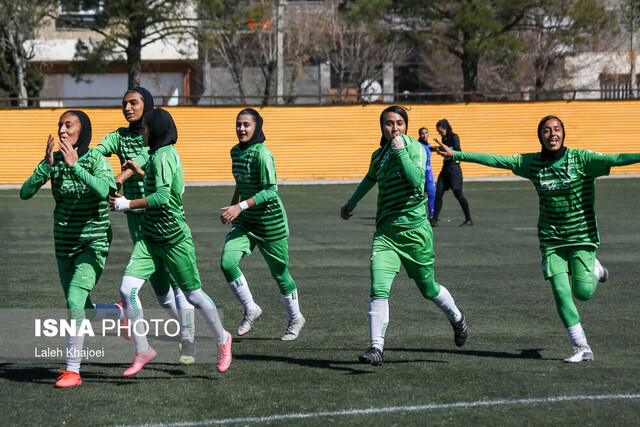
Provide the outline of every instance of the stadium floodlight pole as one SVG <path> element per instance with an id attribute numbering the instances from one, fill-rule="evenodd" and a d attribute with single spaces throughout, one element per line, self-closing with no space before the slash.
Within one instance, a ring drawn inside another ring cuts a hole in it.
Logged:
<path id="1" fill-rule="evenodd" d="M 277 39 L 276 53 L 277 59 L 277 74 L 276 78 L 277 82 L 276 93 L 276 104 L 284 104 L 284 64 L 283 57 L 284 41 L 283 43 L 284 12 L 285 0 L 278 0 L 277 13 L 277 27 L 276 31 Z"/>

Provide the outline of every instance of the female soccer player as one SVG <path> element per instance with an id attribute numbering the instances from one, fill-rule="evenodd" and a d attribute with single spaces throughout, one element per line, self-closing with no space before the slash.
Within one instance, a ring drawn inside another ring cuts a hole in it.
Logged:
<path id="1" fill-rule="evenodd" d="M 115 211 L 127 211 L 131 209 L 144 209 L 142 224 L 142 237 L 136 242 L 129 262 L 125 270 L 120 290 L 126 316 L 133 323 L 143 318 L 142 307 L 137 293 L 133 289 L 138 289 L 155 271 L 167 269 L 176 280 L 189 303 L 200 309 L 216 339 L 218 347 L 217 371 L 225 372 L 231 364 L 231 335 L 224 329 L 213 301 L 204 293 L 196 265 L 195 250 L 190 230 L 185 221 L 182 200 L 184 189 L 183 171 L 178 153 L 174 146 L 177 140 L 177 130 L 171 115 L 163 109 L 155 109 L 144 116 L 143 141 L 149 148 L 149 157 L 144 171 L 135 163 L 127 163 L 128 167 L 134 167 L 136 176 L 144 176 L 146 197 L 132 200 L 121 197 L 109 197 L 109 203 Z M 131 367 L 124 372 L 123 376 L 128 377 L 137 374 L 146 363 L 154 359 L 158 353 L 149 345 L 145 334 L 134 329 L 132 334 L 136 351 Z"/>
<path id="2" fill-rule="evenodd" d="M 152 95 L 148 90 L 142 87 L 135 87 L 125 92 L 122 103 L 122 110 L 125 118 L 129 123 L 129 127 L 122 127 L 106 135 L 95 149 L 104 156 L 109 157 L 114 154 L 118 156 L 122 166 L 128 161 L 135 159 L 143 150 L 144 146 L 142 136 L 143 116 L 153 110 L 154 102 Z M 149 279 L 160 305 L 169 311 L 172 317 L 181 323 L 180 364 L 189 365 L 195 363 L 195 354 L 193 312 L 193 307 L 188 302 L 180 289 L 167 271 L 160 270 L 154 272 Z M 116 180 L 116 184 L 124 196 L 130 200 L 144 198 L 144 179 L 133 176 L 133 172 L 129 169 L 128 173 L 120 174 Z M 141 238 L 143 210 L 131 210 L 126 212 L 127 221 L 131 238 L 134 244 Z M 133 292 L 138 293 L 140 289 L 136 288 Z"/>
<path id="3" fill-rule="evenodd" d="M 473 222 L 471 218 L 468 203 L 462 192 L 463 178 L 462 171 L 458 162 L 451 159 L 448 155 L 444 159 L 441 171 L 437 179 L 434 212 L 430 222 L 433 227 L 438 226 L 440 212 L 442 208 L 444 193 L 451 188 L 462 209 L 465 216 L 464 222 L 460 224 L 460 227 L 473 226 Z M 442 138 L 442 142 L 448 146 L 454 151 L 461 152 L 459 136 L 453 132 L 449 123 L 445 118 L 436 123 L 436 129 Z"/>
<path id="4" fill-rule="evenodd" d="M 262 310 L 254 301 L 245 277 L 238 266 L 242 257 L 250 254 L 256 246 L 259 248 L 278 286 L 289 320 L 287 328 L 281 339 L 285 341 L 296 340 L 306 321 L 300 311 L 296 285 L 288 270 L 288 242 L 289 232 L 286 213 L 278 193 L 275 164 L 272 154 L 263 143 L 266 139 L 262 131 L 263 119 L 257 111 L 248 107 L 238 114 L 236 122 L 236 132 L 239 142 L 231 149 L 232 171 L 237 184 L 230 205 L 222 208 L 221 221 L 225 224 L 233 224 L 226 238 L 221 259 L 221 269 L 231 290 L 244 307 L 245 313 L 237 332 L 241 337 L 250 331 L 256 319 L 262 315 Z"/>
<path id="5" fill-rule="evenodd" d="M 419 137 L 418 142 L 420 142 L 424 148 L 426 153 L 425 180 L 425 191 L 427 195 L 428 214 L 430 220 L 434 214 L 436 187 L 431 164 L 431 155 L 434 148 L 428 143 L 429 133 L 428 129 L 423 127 L 419 129 Z"/>
<path id="6" fill-rule="evenodd" d="M 410 278 L 414 280 L 424 298 L 431 300 L 441 309 L 453 326 L 455 344 L 460 347 L 466 342 L 467 328 L 464 313 L 456 304 L 448 290 L 434 281 L 434 264 L 433 236 L 425 211 L 424 182 L 426 157 L 423 149 L 417 141 L 407 136 L 408 116 L 406 110 L 398 105 L 385 108 L 380 117 L 380 124 L 382 132 L 381 147 L 373 153 L 369 170 L 348 202 L 341 208 L 341 217 L 348 221 L 357 204 L 374 185 L 378 183 L 378 194 L 376 224 L 371 253 L 371 283 L 369 313 L 370 348 L 359 357 L 360 362 L 375 365 L 383 365 L 384 338 L 389 320 L 388 299 L 392 282 L 399 271 L 400 265 L 404 266 Z"/>
<path id="7" fill-rule="evenodd" d="M 538 193 L 540 208 L 538 226 L 538 234 L 542 256 L 542 270 L 545 279 L 550 281 L 558 312 L 574 346 L 573 354 L 565 362 L 579 362 L 593 360 L 593 353 L 588 344 L 572 296 L 581 301 L 586 301 L 593 295 L 599 282 L 605 282 L 608 278 L 608 272 L 596 258 L 596 249 L 599 245 L 599 236 L 594 208 L 595 180 L 598 176 L 608 175 L 611 167 L 627 165 L 640 162 L 640 154 L 606 155 L 585 150 L 564 147 L 565 133 L 563 122 L 555 116 L 546 116 L 540 122 L 536 133 L 542 146 L 540 152 L 508 156 L 454 151 L 437 140 L 439 153 L 456 161 L 467 161 L 498 168 L 509 169 L 515 174 L 531 180 Z"/>
<path id="8" fill-rule="evenodd" d="M 21 199 L 30 199 L 49 179 L 55 201 L 54 218 L 54 234 L 55 250 L 60 278 L 71 320 L 79 324 L 87 315 L 97 321 L 108 317 L 116 319 L 122 318 L 122 309 L 117 305 L 92 304 L 89 294 L 99 280 L 105 265 L 112 236 L 108 211 L 107 196 L 110 190 L 115 188 L 114 174 L 110 165 L 98 151 L 89 149 L 92 134 L 90 119 L 83 111 L 71 110 L 62 114 L 58 123 L 59 151 L 55 152 L 55 139 L 49 134 L 45 157 L 36 168 L 32 176 L 25 181 L 20 192 Z M 56 383 L 56 387 L 70 387 L 82 385 L 82 380 L 79 373 L 84 336 L 67 334 L 67 345 L 66 369 Z"/>

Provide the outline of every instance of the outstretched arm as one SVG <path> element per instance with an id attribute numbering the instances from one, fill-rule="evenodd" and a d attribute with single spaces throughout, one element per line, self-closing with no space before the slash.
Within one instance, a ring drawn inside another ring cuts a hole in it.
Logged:
<path id="1" fill-rule="evenodd" d="M 356 189 L 352 196 L 347 203 L 341 209 L 341 218 L 348 220 L 352 216 L 352 212 L 355 208 L 360 200 L 375 186 L 376 182 L 375 180 L 366 175 Z"/>
<path id="2" fill-rule="evenodd" d="M 487 153 L 474 153 L 455 151 L 450 148 L 434 137 L 434 141 L 439 145 L 436 148 L 436 152 L 441 155 L 447 157 L 451 157 L 455 161 L 465 161 L 480 164 L 491 167 L 513 170 L 518 164 L 519 156 L 504 156 Z"/>

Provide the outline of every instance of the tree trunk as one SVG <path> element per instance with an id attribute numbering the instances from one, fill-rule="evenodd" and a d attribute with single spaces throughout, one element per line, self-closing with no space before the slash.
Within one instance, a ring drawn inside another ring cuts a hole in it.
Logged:
<path id="1" fill-rule="evenodd" d="M 464 102 L 470 102 L 474 100 L 475 92 L 477 88 L 477 79 L 478 59 L 473 57 L 466 57 L 463 55 L 461 66 L 463 75 L 463 92 L 464 90 L 463 99 Z"/>
<path id="2" fill-rule="evenodd" d="M 15 71 L 16 81 L 16 94 L 18 99 L 17 103 L 19 107 L 28 107 L 28 95 L 26 87 L 26 71 L 27 63 L 26 56 L 23 45 L 24 37 L 22 33 L 16 29 L 4 28 L 5 37 L 11 56 Z"/>
<path id="3" fill-rule="evenodd" d="M 129 39 L 129 43 L 126 50 L 127 58 L 128 86 L 128 89 L 138 86 L 140 86 L 141 72 L 141 39 Z"/>

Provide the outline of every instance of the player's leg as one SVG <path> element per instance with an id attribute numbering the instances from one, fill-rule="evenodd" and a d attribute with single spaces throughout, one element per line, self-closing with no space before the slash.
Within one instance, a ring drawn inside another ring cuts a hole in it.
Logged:
<path id="1" fill-rule="evenodd" d="M 179 285 L 189 303 L 199 310 L 215 337 L 218 347 L 218 356 L 217 371 L 222 372 L 227 370 L 231 363 L 231 347 L 232 341 L 231 336 L 224 328 L 216 307 L 212 299 L 203 291 L 199 273 L 197 269 L 195 251 L 192 238 L 190 237 L 172 248 L 156 249 L 163 258 L 172 276 Z"/>
<path id="2" fill-rule="evenodd" d="M 435 208 L 436 190 L 436 185 L 435 181 L 430 181 L 425 183 L 425 191 L 427 195 L 427 199 L 428 215 L 430 219 L 434 217 Z"/>
<path id="3" fill-rule="evenodd" d="M 179 288 L 176 282 L 165 267 L 163 270 L 156 270 L 151 276 L 149 280 L 159 303 L 169 314 L 174 319 L 180 323 L 181 341 L 179 345 L 180 353 L 180 363 L 187 365 L 195 363 L 194 323 L 193 312 L 194 308 L 188 302 Z"/>
<path id="4" fill-rule="evenodd" d="M 270 272 L 276 283 L 279 289 L 281 298 L 288 317 L 288 325 L 284 335 L 280 338 L 284 341 L 291 341 L 297 338 L 306 321 L 299 308 L 299 297 L 296 284 L 289 272 L 288 267 L 289 258 L 288 253 L 288 239 L 281 239 L 281 240 L 270 242 L 258 242 L 258 247 L 269 268 Z"/>
<path id="5" fill-rule="evenodd" d="M 569 259 L 573 294 L 575 298 L 581 301 L 586 301 L 595 293 L 598 283 L 605 282 L 608 278 L 608 272 L 599 262 L 596 258 L 595 248 L 589 247 L 578 248 L 572 252 Z"/>
<path id="6" fill-rule="evenodd" d="M 395 239 L 401 260 L 410 278 L 414 280 L 423 297 L 432 301 L 445 315 L 453 327 L 455 344 L 459 347 L 463 346 L 466 341 L 468 334 L 466 320 L 463 310 L 457 306 L 454 299 L 447 288 L 434 281 L 434 253 L 431 227 L 425 226 L 419 228 L 398 233 Z"/>
<path id="7" fill-rule="evenodd" d="M 359 358 L 360 363 L 369 363 L 373 365 L 382 365 L 384 360 L 384 351 L 385 337 L 389 321 L 389 306 L 388 301 L 391 287 L 394 279 L 399 271 L 401 263 L 400 259 L 394 248 L 394 243 L 384 230 L 379 229 L 375 232 L 372 245 L 370 267 L 370 276 L 371 280 L 369 310 L 368 315 L 370 338 L 370 346 Z"/>
<path id="8" fill-rule="evenodd" d="M 251 253 L 255 245 L 242 229 L 232 228 L 226 239 L 221 258 L 220 266 L 229 287 L 244 309 L 244 316 L 238 328 L 237 334 L 241 336 L 249 332 L 252 328 L 254 323 L 262 314 L 262 310 L 254 301 L 246 279 L 239 267 L 239 263 L 242 257 Z"/>
<path id="9" fill-rule="evenodd" d="M 136 242 L 129 261 L 124 272 L 120 288 L 120 294 L 125 314 L 135 346 L 135 352 L 132 365 L 122 375 L 127 377 L 134 375 L 140 371 L 144 365 L 154 359 L 157 354 L 149 344 L 145 332 L 143 308 L 139 296 L 139 291 L 147 279 L 157 270 L 163 268 L 161 260 L 151 255 L 146 241 L 143 239 Z"/>
<path id="10" fill-rule="evenodd" d="M 437 180 L 435 197 L 434 204 L 434 212 L 431 218 L 430 222 L 432 227 L 438 226 L 439 219 L 439 215 L 443 205 L 443 198 L 445 190 L 445 173 L 443 170 Z"/>
<path id="11" fill-rule="evenodd" d="M 468 203 L 462 192 L 463 182 L 463 178 L 462 171 L 460 166 L 457 164 L 450 168 L 451 189 L 460 206 L 463 211 L 465 218 L 464 222 L 459 225 L 462 227 L 473 226 L 473 222 L 470 215 L 470 212 Z"/>
<path id="12" fill-rule="evenodd" d="M 573 300 L 571 285 L 569 279 L 569 251 L 560 249 L 547 254 L 543 259 L 543 273 L 545 278 L 550 282 L 558 314 L 565 328 L 574 347 L 574 353 L 568 358 L 564 360 L 567 362 L 580 362 L 584 360 L 593 360 L 593 354 L 587 342 L 586 336 L 582 327 L 577 309 Z"/>

